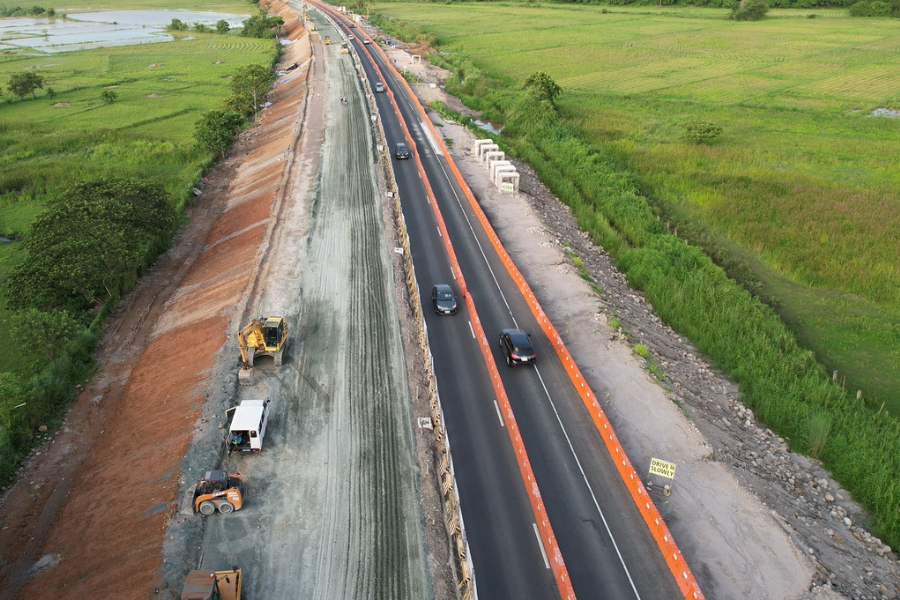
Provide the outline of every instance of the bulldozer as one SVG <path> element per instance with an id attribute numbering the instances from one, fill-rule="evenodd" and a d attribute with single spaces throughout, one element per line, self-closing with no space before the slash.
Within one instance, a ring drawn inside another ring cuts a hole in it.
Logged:
<path id="1" fill-rule="evenodd" d="M 244 495 L 244 487 L 242 478 L 239 473 L 228 474 L 223 470 L 212 470 L 206 472 L 197 484 L 188 490 L 191 500 L 192 509 L 194 513 L 198 512 L 205 516 L 212 515 L 217 511 L 223 514 L 228 514 L 242 508 Z"/>
<path id="2" fill-rule="evenodd" d="M 235 566 L 230 570 L 219 571 L 207 570 L 194 570 L 189 573 L 185 581 L 180 600 L 240 600 L 241 596 L 242 579 L 241 570 Z"/>
<path id="3" fill-rule="evenodd" d="M 242 367 L 239 372 L 239 381 L 241 385 L 250 386 L 254 383 L 253 372 L 253 364 L 256 356 L 272 356 L 276 367 L 281 365 L 288 338 L 288 330 L 287 325 L 283 317 L 262 317 L 252 321 L 241 330 L 238 335 L 242 361 Z"/>
<path id="4" fill-rule="evenodd" d="M 347 43 L 346 42 L 342 42 L 341 44 L 341 48 L 340 52 L 343 54 L 349 54 L 349 48 Z"/>

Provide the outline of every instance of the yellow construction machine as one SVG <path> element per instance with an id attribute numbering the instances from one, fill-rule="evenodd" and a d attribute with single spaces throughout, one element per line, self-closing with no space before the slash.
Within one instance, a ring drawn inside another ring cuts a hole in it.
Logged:
<path id="1" fill-rule="evenodd" d="M 331 41 L 330 36 L 325 36 L 324 41 L 325 45 L 330 45 Z"/>
<path id="2" fill-rule="evenodd" d="M 254 384 L 253 369 L 254 359 L 258 356 L 272 356 L 276 367 L 281 366 L 288 339 L 288 331 L 286 323 L 283 317 L 262 317 L 252 321 L 241 330 L 238 335 L 242 361 L 242 367 L 239 372 L 239 381 L 241 385 L 249 386 Z"/>
<path id="3" fill-rule="evenodd" d="M 190 572 L 187 577 L 181 595 L 181 600 L 240 600 L 242 583 L 241 570 L 236 566 L 229 570 L 222 571 L 204 570 L 195 570 Z"/>
<path id="4" fill-rule="evenodd" d="M 346 42 L 342 42 L 341 44 L 341 48 L 340 52 L 343 54 L 349 54 L 349 48 L 347 43 Z"/>

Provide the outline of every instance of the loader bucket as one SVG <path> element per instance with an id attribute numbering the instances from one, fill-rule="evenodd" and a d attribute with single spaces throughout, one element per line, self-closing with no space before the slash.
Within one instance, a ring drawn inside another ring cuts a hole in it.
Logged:
<path id="1" fill-rule="evenodd" d="M 251 368 L 241 368 L 239 371 L 239 381 L 240 385 L 245 386 L 254 386 L 254 370 Z"/>

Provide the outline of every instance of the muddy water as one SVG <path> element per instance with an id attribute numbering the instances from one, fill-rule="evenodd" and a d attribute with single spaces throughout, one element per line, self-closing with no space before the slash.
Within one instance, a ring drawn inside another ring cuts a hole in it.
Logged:
<path id="1" fill-rule="evenodd" d="M 176 18 L 189 25 L 200 23 L 213 27 L 219 20 L 226 20 L 232 28 L 239 27 L 250 15 L 196 11 L 152 10 L 136 10 L 132 11 L 110 11 L 72 14 L 66 19 L 39 18 L 35 17 L 0 19 L 0 50 L 19 50 L 44 52 L 48 53 L 115 46 L 172 41 L 173 37 L 165 31 L 165 26 Z"/>

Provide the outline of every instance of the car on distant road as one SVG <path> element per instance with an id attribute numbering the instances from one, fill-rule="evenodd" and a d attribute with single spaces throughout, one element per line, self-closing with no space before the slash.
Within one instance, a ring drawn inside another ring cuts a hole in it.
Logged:
<path id="1" fill-rule="evenodd" d="M 363 42 L 365 45 L 369 45 L 371 42 L 369 38 L 364 38 Z"/>
<path id="2" fill-rule="evenodd" d="M 509 366 L 513 366 L 523 364 L 535 363 L 537 356 L 533 346 L 531 342 L 530 335 L 518 329 L 503 329 L 500 335 L 499 345 L 505 356 L 506 361 Z"/>
<path id="3" fill-rule="evenodd" d="M 405 159 L 409 159 L 411 155 L 410 151 L 406 144 L 401 142 L 396 144 L 394 154 L 396 159 L 400 160 Z"/>
<path id="4" fill-rule="evenodd" d="M 352 41 L 356 38 L 351 34 L 348 36 L 348 38 L 351 42 Z"/>
<path id="5" fill-rule="evenodd" d="M 386 90 L 382 82 L 376 82 L 374 87 L 374 91 L 377 93 L 382 93 Z"/>
<path id="6" fill-rule="evenodd" d="M 451 287 L 446 284 L 435 284 L 432 289 L 432 302 L 436 313 L 440 315 L 451 315 L 457 313 L 457 302 Z"/>

